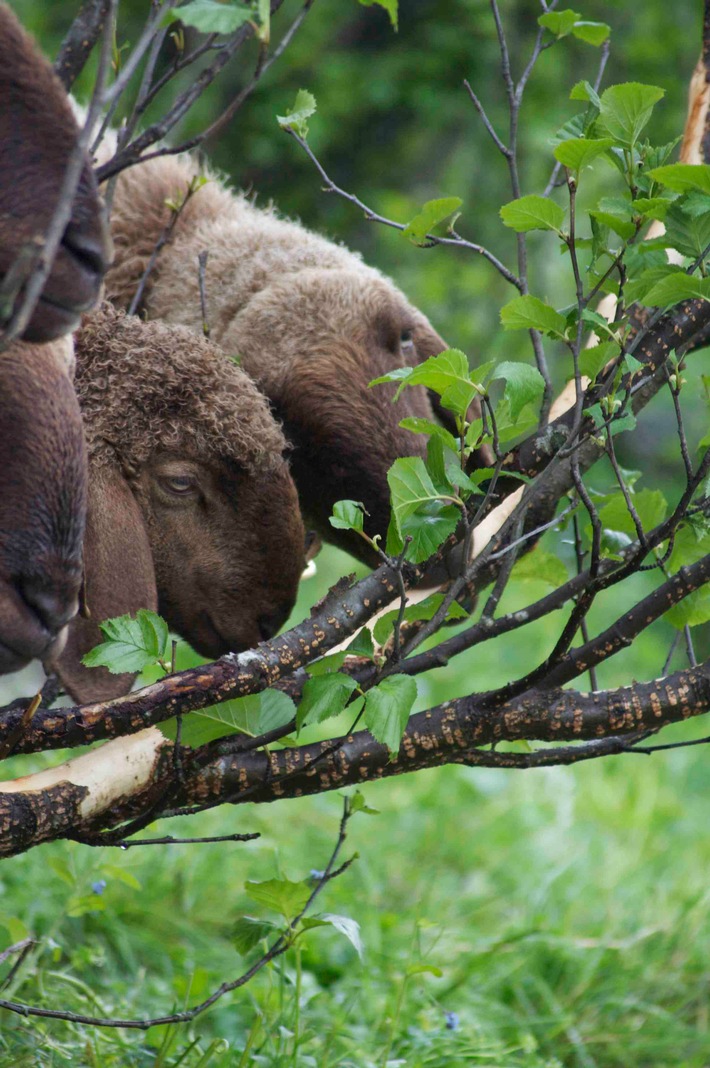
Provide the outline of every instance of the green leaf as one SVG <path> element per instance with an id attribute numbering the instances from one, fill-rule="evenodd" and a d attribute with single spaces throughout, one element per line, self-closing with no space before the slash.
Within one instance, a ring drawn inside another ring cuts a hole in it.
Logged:
<path id="1" fill-rule="evenodd" d="M 336 672 L 311 677 L 304 685 L 302 698 L 297 711 L 297 730 L 307 723 L 318 723 L 338 715 L 345 707 L 351 695 L 357 687 L 356 680 L 340 672 Z"/>
<path id="2" fill-rule="evenodd" d="M 310 895 L 312 889 L 306 881 L 295 882 L 285 878 L 267 880 L 262 882 L 249 880 L 244 884 L 245 891 L 251 899 L 282 915 L 286 920 L 290 921 L 303 910 Z"/>
<path id="3" fill-rule="evenodd" d="M 682 206 L 685 213 L 693 218 L 706 215 L 710 213 L 710 196 L 696 191 L 691 191 L 684 197 Z"/>
<path id="4" fill-rule="evenodd" d="M 167 652 L 169 635 L 169 630 L 166 621 L 156 613 L 146 609 L 141 609 L 136 613 L 136 618 L 140 626 L 144 644 L 146 651 L 154 656 L 155 660 L 164 658 Z"/>
<path id="5" fill-rule="evenodd" d="M 663 493 L 659 490 L 646 489 L 631 495 L 631 500 L 644 530 L 648 531 L 664 520 L 666 516 L 668 506 Z M 604 528 L 629 535 L 632 539 L 636 539 L 636 529 L 623 496 L 619 491 L 599 511 L 599 517 Z"/>
<path id="6" fill-rule="evenodd" d="M 608 138 L 597 139 L 578 138 L 559 143 L 554 151 L 555 158 L 567 168 L 576 172 L 589 165 L 594 159 L 603 154 L 613 145 L 613 141 Z"/>
<path id="7" fill-rule="evenodd" d="M 276 689 L 266 689 L 260 693 L 249 696 L 258 698 L 258 703 L 256 734 L 263 734 L 284 727 L 296 718 L 296 705 L 289 695 Z M 240 700 L 248 701 L 249 697 Z"/>
<path id="8" fill-rule="evenodd" d="M 316 100 L 312 93 L 301 88 L 297 93 L 293 107 L 288 110 L 286 116 L 277 116 L 277 121 L 282 128 L 292 128 L 300 138 L 306 139 L 308 132 L 308 120 L 317 110 Z"/>
<path id="9" fill-rule="evenodd" d="M 670 189 L 681 193 L 691 190 L 697 190 L 705 194 L 710 194 L 710 164 L 694 164 L 676 163 L 655 168 L 648 172 L 649 177 Z"/>
<path id="10" fill-rule="evenodd" d="M 567 569 L 561 559 L 555 555 L 536 548 L 520 559 L 515 565 L 512 578 L 523 581 L 541 581 L 557 589 L 568 580 L 569 576 Z"/>
<path id="11" fill-rule="evenodd" d="M 257 736 L 288 725 L 296 718 L 296 707 L 292 699 L 280 690 L 267 689 L 259 693 L 234 699 L 190 713 L 182 718 L 181 740 L 184 745 L 196 747 L 230 733 L 242 732 L 252 736 Z M 177 734 L 177 723 L 176 718 L 157 724 L 163 735 L 175 741 Z"/>
<path id="12" fill-rule="evenodd" d="M 405 675 L 392 675 L 383 680 L 379 685 L 366 693 L 364 715 L 365 724 L 374 738 L 389 749 L 390 753 L 397 753 L 413 706 L 417 696 L 417 685 L 413 677 Z"/>
<path id="13" fill-rule="evenodd" d="M 473 398 L 483 392 L 476 384 L 477 373 L 469 370 L 468 361 L 464 353 L 455 349 L 450 349 L 430 358 L 413 368 L 399 368 L 370 382 L 370 386 L 393 381 L 400 382 L 394 399 L 396 400 L 405 386 L 422 385 L 438 394 L 446 408 L 461 416 L 465 416 Z"/>
<path id="14" fill-rule="evenodd" d="M 453 488 L 449 480 L 446 469 L 446 448 L 439 437 L 431 437 L 427 444 L 426 468 L 437 491 L 444 496 L 450 496 Z"/>
<path id="15" fill-rule="evenodd" d="M 347 654 L 345 650 L 327 655 L 306 665 L 304 670 L 312 677 L 338 672 L 343 665 Z"/>
<path id="16" fill-rule="evenodd" d="M 496 416 L 498 431 L 498 436 L 501 443 L 506 443 L 532 429 L 538 422 L 538 416 L 530 411 L 517 419 L 513 420 L 510 413 L 510 406 L 508 398 L 504 395 L 496 407 Z"/>
<path id="17" fill-rule="evenodd" d="M 457 441 L 451 433 L 442 426 L 424 418 L 418 417 L 406 417 L 399 422 L 399 426 L 414 433 L 422 434 L 433 435 L 441 439 L 444 444 L 454 452 L 458 447 Z"/>
<path id="18" fill-rule="evenodd" d="M 120 616 L 100 623 L 99 628 L 106 640 L 89 651 L 81 660 L 86 667 L 106 666 L 111 673 L 137 672 L 167 656 L 168 626 L 162 618 L 150 610 L 140 609 L 135 618 L 129 615 Z"/>
<path id="19" fill-rule="evenodd" d="M 570 100 L 585 100 L 589 102 L 599 111 L 601 107 L 600 99 L 596 91 L 589 82 L 585 80 L 576 83 L 570 93 Z"/>
<path id="20" fill-rule="evenodd" d="M 372 634 L 368 628 L 364 627 L 353 639 L 346 648 L 347 655 L 366 657 L 370 659 L 374 658 L 374 648 Z"/>
<path id="21" fill-rule="evenodd" d="M 625 254 L 625 261 L 629 277 L 635 278 L 649 268 L 668 267 L 668 262 L 665 248 L 654 248 L 655 242 L 642 241 L 627 248 Z M 627 304 L 631 302 L 625 293 Z M 664 240 L 662 236 L 659 240 L 662 244 Z"/>
<path id="22" fill-rule="evenodd" d="M 340 915 L 328 913 L 323 913 L 317 919 L 322 923 L 333 927 L 347 938 L 353 946 L 361 959 L 363 955 L 363 946 L 360 934 L 360 926 L 354 919 Z"/>
<path id="23" fill-rule="evenodd" d="M 525 363 L 506 361 L 497 366 L 495 373 L 495 378 L 505 380 L 504 397 L 508 400 L 510 407 L 510 417 L 514 423 L 526 405 L 537 400 L 544 391 L 544 380 L 537 368 Z"/>
<path id="24" fill-rule="evenodd" d="M 438 610 L 444 598 L 444 593 L 436 593 L 429 596 L 417 604 L 409 605 L 405 608 L 403 620 L 407 622 L 423 620 L 428 622 Z M 378 619 L 373 629 L 374 639 L 381 645 L 385 643 L 391 635 L 394 623 L 400 611 L 394 610 Z M 446 614 L 446 620 L 462 619 L 468 618 L 468 614 L 455 600 L 449 607 Z"/>
<path id="25" fill-rule="evenodd" d="M 449 484 L 462 491 L 461 496 L 465 501 L 471 493 L 475 492 L 480 484 L 480 479 L 476 481 L 465 473 L 462 469 L 460 462 L 457 457 L 446 464 L 446 476 Z M 480 473 L 476 471 L 476 476 Z"/>
<path id="26" fill-rule="evenodd" d="M 664 252 L 664 264 L 650 267 L 644 270 L 636 277 L 632 277 L 625 287 L 625 299 L 630 303 L 636 302 L 645 303 L 646 296 L 658 283 L 671 275 L 679 274 L 686 275 L 681 267 L 669 264 Z"/>
<path id="27" fill-rule="evenodd" d="M 652 219 L 663 220 L 665 217 L 672 202 L 665 198 L 661 197 L 643 198 L 639 197 L 633 201 L 633 210 L 635 214 L 639 214 Z"/>
<path id="28" fill-rule="evenodd" d="M 403 232 L 405 236 L 411 239 L 416 245 L 427 244 L 427 237 L 436 225 L 440 223 L 453 214 L 462 204 L 461 198 L 455 197 L 447 197 L 430 200 L 424 204 L 417 215 L 408 223 Z"/>
<path id="29" fill-rule="evenodd" d="M 531 295 L 525 295 L 513 299 L 503 306 L 500 315 L 501 322 L 505 329 L 511 330 L 518 329 L 537 329 L 551 336 L 559 338 L 563 337 L 566 326 L 565 318 L 549 305 Z"/>
<path id="30" fill-rule="evenodd" d="M 403 521 L 416 512 L 423 504 L 440 501 L 442 494 L 435 487 L 421 457 L 398 458 L 388 472 L 388 480 L 392 497 L 392 508 L 395 520 L 401 533 Z"/>
<path id="31" fill-rule="evenodd" d="M 666 307 L 690 299 L 710 299 L 710 278 L 698 278 L 687 274 L 681 269 L 669 274 L 657 282 L 646 294 L 644 298 L 644 303 L 650 306 Z"/>
<path id="32" fill-rule="evenodd" d="M 586 325 L 591 327 L 594 331 L 599 333 L 608 338 L 611 331 L 612 327 L 604 316 L 587 307 L 582 310 L 582 320 Z"/>
<path id="33" fill-rule="evenodd" d="M 404 538 L 408 537 L 412 540 L 407 546 L 406 559 L 414 563 L 420 563 L 428 559 L 457 528 L 461 514 L 458 507 L 454 505 L 445 505 L 439 502 L 432 502 L 424 505 L 402 522 L 400 537 L 391 543 L 388 536 L 387 550 L 392 556 L 401 553 L 404 543 Z"/>
<path id="34" fill-rule="evenodd" d="M 580 352 L 579 366 L 582 374 L 593 381 L 606 364 L 617 356 L 620 350 L 618 343 L 611 341 L 604 341 L 590 348 L 584 349 Z"/>
<path id="35" fill-rule="evenodd" d="M 560 38 L 569 35 L 572 31 L 575 24 L 580 18 L 580 14 L 573 11 L 568 9 L 568 10 L 549 12 L 538 17 L 538 24 L 542 27 L 549 30 L 555 37 Z"/>
<path id="36" fill-rule="evenodd" d="M 704 587 L 693 592 L 666 612 L 664 616 L 675 628 L 682 630 L 686 625 L 692 627 L 700 625 L 710 620 L 710 588 Z"/>
<path id="37" fill-rule="evenodd" d="M 398 30 L 398 0 L 358 0 L 364 6 L 373 6 L 375 3 L 385 9 L 389 15 L 390 21 L 395 32 Z"/>
<path id="38" fill-rule="evenodd" d="M 347 500 L 340 500 L 335 503 L 333 507 L 333 514 L 329 520 L 330 524 L 337 529 L 347 529 L 359 532 L 363 531 L 364 518 L 365 508 L 362 502 Z"/>
<path id="39" fill-rule="evenodd" d="M 361 791 L 356 790 L 350 798 L 350 810 L 351 814 L 362 813 L 368 815 L 380 815 L 379 811 L 367 805 L 365 801 L 364 796 Z"/>
<path id="40" fill-rule="evenodd" d="M 561 127 L 556 132 L 550 140 L 550 143 L 554 146 L 562 142 L 587 136 L 589 129 L 594 123 L 596 116 L 596 110 L 590 107 L 586 112 L 579 113 L 571 118 Z"/>
<path id="41" fill-rule="evenodd" d="M 407 559 L 417 563 L 427 559 L 449 535 L 454 532 L 460 518 L 459 508 L 454 504 L 445 504 L 441 498 L 448 496 L 436 488 L 421 457 L 397 459 L 388 472 L 388 481 L 391 493 L 394 532 L 396 536 L 392 538 L 392 528 L 388 534 L 387 552 L 396 553 L 401 552 L 406 537 L 411 537 L 412 541 L 407 550 Z"/>
<path id="42" fill-rule="evenodd" d="M 500 210 L 500 215 L 504 225 L 518 232 L 526 232 L 539 229 L 544 230 L 551 230 L 560 233 L 565 216 L 563 209 L 554 202 L 548 198 L 536 195 L 530 195 L 521 197 L 506 204 Z"/>
<path id="43" fill-rule="evenodd" d="M 603 130 L 624 148 L 633 148 L 650 117 L 655 104 L 665 95 L 665 91 L 658 87 L 631 82 L 609 87 L 601 96 L 599 124 Z"/>
<path id="44" fill-rule="evenodd" d="M 250 6 L 239 3 L 224 3 L 217 0 L 193 0 L 182 7 L 170 9 L 162 19 L 162 25 L 168 25 L 176 20 L 180 20 L 185 25 L 193 27 L 203 33 L 231 34 L 242 25 L 254 19 L 254 13 Z"/>
<path id="45" fill-rule="evenodd" d="M 604 43 L 610 35 L 611 29 L 609 25 L 601 22 L 583 21 L 578 21 L 572 28 L 572 34 L 577 38 L 593 46 L 597 47 Z"/>
<path id="46" fill-rule="evenodd" d="M 689 566 L 697 562 L 710 552 L 710 533 L 704 528 L 697 529 L 689 523 L 684 523 L 680 528 L 675 536 L 672 553 L 668 561 L 668 571 L 673 575 L 683 566 Z"/>
<path id="47" fill-rule="evenodd" d="M 683 255 L 695 260 L 703 254 L 710 243 L 710 211 L 694 215 L 687 212 L 684 202 L 676 202 L 671 206 L 666 215 L 666 242 Z"/>
<path id="48" fill-rule="evenodd" d="M 277 926 L 271 921 L 259 919 L 248 916 L 242 916 L 235 924 L 232 930 L 232 938 L 235 948 L 240 955 L 245 956 L 261 941 L 278 930 Z"/>
<path id="49" fill-rule="evenodd" d="M 604 211 L 594 210 L 589 213 L 591 217 L 595 219 L 604 226 L 608 227 L 624 240 L 629 240 L 635 234 L 635 227 L 633 223 L 630 219 L 625 219 L 613 213 Z"/>

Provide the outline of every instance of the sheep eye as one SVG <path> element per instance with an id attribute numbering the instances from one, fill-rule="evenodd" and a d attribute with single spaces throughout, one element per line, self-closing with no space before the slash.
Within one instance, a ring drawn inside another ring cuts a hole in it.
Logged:
<path id="1" fill-rule="evenodd" d="M 195 486 L 194 479 L 190 476 L 186 475 L 184 476 L 166 476 L 161 479 L 162 486 L 172 493 L 177 495 L 184 496 L 195 490 Z"/>

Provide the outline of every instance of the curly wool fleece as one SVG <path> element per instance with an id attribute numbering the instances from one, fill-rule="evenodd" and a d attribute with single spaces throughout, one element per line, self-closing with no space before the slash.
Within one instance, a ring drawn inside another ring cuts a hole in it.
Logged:
<path id="1" fill-rule="evenodd" d="M 85 422 L 87 445 L 92 465 L 100 466 L 115 462 L 117 456 L 126 463 L 140 467 L 155 449 L 187 448 L 197 456 L 208 454 L 232 460 L 253 474 L 282 464 L 286 441 L 266 402 L 249 377 L 214 345 L 184 327 L 141 321 L 104 302 L 97 310 L 85 316 L 75 339 L 77 365 L 75 385 Z"/>

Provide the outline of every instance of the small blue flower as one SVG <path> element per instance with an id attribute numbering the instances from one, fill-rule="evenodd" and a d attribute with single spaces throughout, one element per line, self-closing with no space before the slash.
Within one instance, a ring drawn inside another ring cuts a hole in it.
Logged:
<path id="1" fill-rule="evenodd" d="M 92 883 L 91 888 L 93 893 L 97 895 L 102 895 L 107 885 L 106 880 L 101 879 L 96 881 Z"/>
<path id="2" fill-rule="evenodd" d="M 309 874 L 309 880 L 313 883 L 319 883 L 323 880 L 325 873 L 323 870 L 312 869 Z"/>
<path id="3" fill-rule="evenodd" d="M 446 1028 L 453 1031 L 458 1030 L 460 1023 L 459 1015 L 455 1012 L 445 1012 L 445 1020 Z"/>

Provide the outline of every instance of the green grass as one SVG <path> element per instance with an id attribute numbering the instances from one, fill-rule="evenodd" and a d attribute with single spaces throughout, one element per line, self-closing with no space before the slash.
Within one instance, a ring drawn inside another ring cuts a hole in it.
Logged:
<path id="1" fill-rule="evenodd" d="M 510 772 L 452 767 L 364 786 L 365 799 L 381 814 L 355 816 L 345 852 L 360 854 L 355 864 L 318 900 L 318 910 L 351 916 L 360 923 L 365 949 L 362 963 L 348 941 L 332 929 L 311 931 L 301 953 L 300 999 L 295 997 L 296 951 L 220 1002 L 190 1028 L 154 1029 L 147 1033 L 98 1031 L 4 1014 L 0 1043 L 0 1066 L 186 1066 L 382 1066 L 387 1063 L 431 1068 L 471 1064 L 499 1068 L 627 1068 L 704 1068 L 710 1061 L 708 985 L 710 952 L 705 750 L 701 747 L 646 757 L 629 755 L 567 769 Z M 324 866 L 335 838 L 342 804 L 336 794 L 267 806 L 227 808 L 160 827 L 173 833 L 202 834 L 258 830 L 263 838 L 250 844 L 155 847 L 125 852 L 58 842 L 4 862 L 0 870 L 0 948 L 32 932 L 41 942 L 3 997 L 86 1013 L 137 1017 L 165 1013 L 195 1002 L 246 967 L 232 945 L 231 929 L 241 914 L 268 915 L 245 896 L 243 882 L 282 874 L 297 880 Z M 493 643 L 447 673 L 446 689 L 478 688 L 497 676 L 516 672 L 551 639 L 542 630 L 497 652 Z M 606 684 L 655 669 L 650 664 L 662 657 L 665 641 L 608 666 Z M 311 598 L 344 561 L 324 562 Z M 420 703 L 442 698 L 437 681 L 429 683 Z M 446 1029 L 446 1013 L 457 1013 L 458 1029 Z M 699 725 L 676 728 L 672 737 L 686 736 Z M 91 891 L 98 879 L 107 881 L 102 895 Z M 297 999 L 299 1043 L 293 1049 Z"/>
<path id="2" fill-rule="evenodd" d="M 351 869 L 325 892 L 318 909 L 352 916 L 362 924 L 364 960 L 333 930 L 314 930 L 303 952 L 299 1055 L 292 1058 L 295 955 L 259 976 L 244 991 L 229 995 L 193 1027 L 204 1051 L 215 1037 L 229 1045 L 204 1063 L 233 1066 L 254 1028 L 255 1065 L 381 1065 L 389 1045 L 391 1061 L 409 1066 L 474 1064 L 531 1068 L 557 1063 L 573 1066 L 705 1066 L 709 1061 L 707 880 L 710 846 L 705 835 L 704 751 L 699 749 L 647 758 L 626 756 L 592 766 L 521 773 L 452 768 L 365 787 L 365 796 L 381 815 L 355 817 L 346 850 L 361 854 Z M 42 938 L 42 946 L 25 966 L 8 995 L 46 1006 L 129 1016 L 162 1013 L 197 999 L 244 968 L 230 941 L 230 929 L 240 914 L 260 911 L 244 897 L 243 881 L 282 873 L 297 879 L 324 865 L 337 825 L 341 803 L 335 795 L 256 809 L 221 810 L 183 824 L 182 831 L 261 830 L 263 839 L 250 845 L 172 847 L 118 852 L 57 843 L 2 864 L 3 925 L 8 944 L 27 929 Z M 167 1060 L 158 1059 L 161 1033 L 97 1032 L 5 1014 L 0 1042 L 0 1065 L 173 1065 L 193 1032 L 181 1031 Z M 458 1013 L 459 1030 L 445 1029 L 445 1012 Z M 85 906 L 85 897 L 104 911 L 67 915 Z M 108 883 L 101 897 L 91 893 L 91 883 L 103 878 Z M 439 975 L 416 971 L 419 964 L 441 970 Z M 197 1049 L 184 1063 L 199 1064 Z"/>

